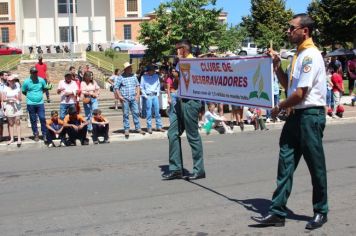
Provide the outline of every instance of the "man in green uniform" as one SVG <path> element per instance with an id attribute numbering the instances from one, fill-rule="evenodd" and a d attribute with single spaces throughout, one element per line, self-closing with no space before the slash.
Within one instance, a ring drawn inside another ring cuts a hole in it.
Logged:
<path id="1" fill-rule="evenodd" d="M 186 177 L 187 179 L 192 180 L 203 178 L 205 178 L 205 174 L 203 158 L 203 150 L 201 137 L 199 133 L 198 121 L 198 117 L 201 106 L 201 102 L 196 100 L 186 99 L 178 99 L 178 100 L 174 108 L 174 113 L 171 118 L 171 123 L 168 131 L 169 145 L 169 172 L 162 175 L 162 179 L 165 180 L 179 179 L 183 177 L 183 172 L 181 146 L 181 141 L 180 137 L 183 132 L 186 131 L 187 138 L 192 150 L 193 166 L 193 172 Z M 183 40 L 176 44 L 177 53 L 179 58 L 193 58 L 191 52 L 191 46 L 190 42 L 186 40 Z M 179 63 L 177 67 L 179 68 Z"/>
<path id="2" fill-rule="evenodd" d="M 289 28 L 287 32 L 290 42 L 296 44 L 298 48 L 290 69 L 288 75 L 283 72 L 280 59 L 276 53 L 270 48 L 269 53 L 273 59 L 273 64 L 279 80 L 281 84 L 288 92 L 288 98 L 281 102 L 272 111 L 272 116 L 276 116 L 282 108 L 289 110 L 289 115 L 284 126 L 281 134 L 279 143 L 280 147 L 277 182 L 277 187 L 273 195 L 271 204 L 268 215 L 263 217 L 252 217 L 252 219 L 262 225 L 269 226 L 284 226 L 287 209 L 286 204 L 292 188 L 293 178 L 293 174 L 297 166 L 302 155 L 303 155 L 311 175 L 311 179 L 313 188 L 313 205 L 314 217 L 307 223 L 306 228 L 312 230 L 320 227 L 327 222 L 328 205 L 327 198 L 327 181 L 325 159 L 322 141 L 325 126 L 326 84 L 325 66 L 321 54 L 314 44 L 311 37 L 314 23 L 312 19 L 306 14 L 297 14 L 289 23 Z"/>

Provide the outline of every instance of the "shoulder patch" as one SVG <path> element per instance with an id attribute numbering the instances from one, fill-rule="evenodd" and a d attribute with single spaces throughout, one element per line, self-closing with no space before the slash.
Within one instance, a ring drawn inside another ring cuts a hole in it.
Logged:
<path id="1" fill-rule="evenodd" d="M 307 65 L 312 64 L 312 58 L 308 56 L 305 56 L 303 59 L 302 63 L 302 67 L 305 67 Z"/>
<path id="2" fill-rule="evenodd" d="M 311 70 L 311 66 L 307 65 L 306 64 L 303 68 L 303 72 L 306 73 L 310 72 Z"/>

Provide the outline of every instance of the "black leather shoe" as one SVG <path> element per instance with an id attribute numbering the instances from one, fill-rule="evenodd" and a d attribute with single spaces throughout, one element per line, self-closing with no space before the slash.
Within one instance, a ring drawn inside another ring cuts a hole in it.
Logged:
<path id="1" fill-rule="evenodd" d="M 312 220 L 308 222 L 305 228 L 309 230 L 312 230 L 322 227 L 323 224 L 327 222 L 327 216 L 325 214 L 317 213 L 316 213 L 312 219 Z"/>
<path id="2" fill-rule="evenodd" d="M 267 226 L 283 227 L 285 224 L 285 218 L 277 215 L 271 214 L 268 215 L 264 217 L 251 217 L 251 219 L 262 225 Z"/>
<path id="3" fill-rule="evenodd" d="M 166 180 L 181 179 L 182 177 L 182 173 L 179 171 L 173 171 L 163 174 L 162 175 L 162 180 Z"/>
<path id="4" fill-rule="evenodd" d="M 185 177 L 186 180 L 195 180 L 199 179 L 206 178 L 206 174 L 205 173 L 201 174 L 200 174 L 195 173 L 191 174 Z"/>

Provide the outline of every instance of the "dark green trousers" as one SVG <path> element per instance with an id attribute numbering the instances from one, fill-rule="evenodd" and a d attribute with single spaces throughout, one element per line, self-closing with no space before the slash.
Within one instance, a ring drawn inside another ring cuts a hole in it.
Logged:
<path id="1" fill-rule="evenodd" d="M 324 152 L 322 142 L 324 128 L 326 120 L 324 107 L 317 107 L 315 108 L 301 109 L 295 110 L 294 114 L 290 115 L 287 119 L 282 131 L 279 144 L 280 148 L 278 168 L 277 187 L 273 195 L 272 202 L 269 213 L 278 215 L 284 217 L 287 215 L 287 210 L 286 205 L 292 189 L 293 181 L 293 174 L 297 167 L 301 157 L 303 155 L 311 175 L 311 180 L 313 188 L 313 197 L 312 197 L 314 213 L 328 214 L 327 191 L 327 178 Z"/>
<path id="2" fill-rule="evenodd" d="M 192 152 L 193 164 L 193 173 L 201 174 L 205 173 L 204 167 L 203 154 L 203 150 L 201 137 L 199 133 L 198 120 L 198 116 L 201 105 L 200 101 L 192 100 L 184 100 L 178 99 L 173 113 L 171 119 L 171 123 L 168 131 L 169 147 L 169 167 L 170 171 L 182 171 L 182 162 L 181 143 L 180 136 L 185 130 L 186 132 L 187 139 L 191 147 Z"/>

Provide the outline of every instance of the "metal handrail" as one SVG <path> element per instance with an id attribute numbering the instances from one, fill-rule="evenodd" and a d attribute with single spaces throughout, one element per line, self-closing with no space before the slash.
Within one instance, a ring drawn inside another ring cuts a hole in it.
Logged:
<path id="1" fill-rule="evenodd" d="M 1 66 L 0 67 L 0 71 L 8 71 L 14 68 L 19 64 L 20 64 L 21 58 L 22 57 L 18 56 L 16 58 L 6 63 Z"/>
<path id="2" fill-rule="evenodd" d="M 97 66 L 98 68 L 103 69 L 111 73 L 113 73 L 115 68 L 113 64 L 101 59 L 91 54 L 87 54 L 86 57 L 87 61 L 88 61 L 93 64 Z"/>

